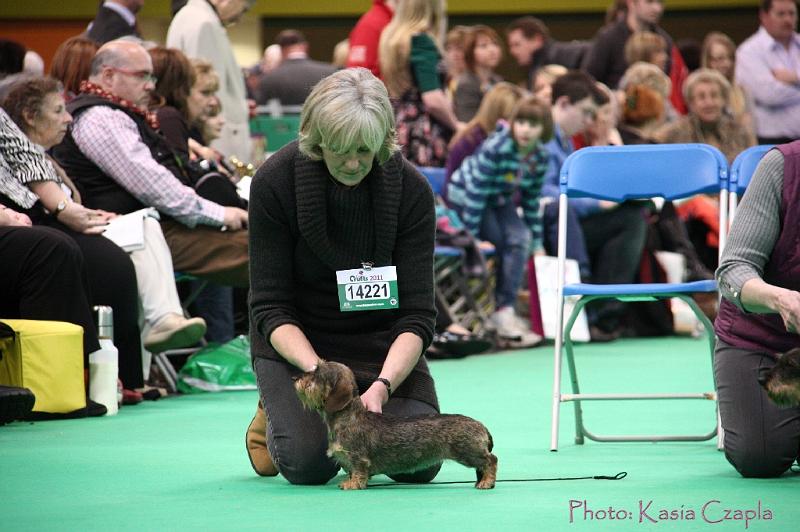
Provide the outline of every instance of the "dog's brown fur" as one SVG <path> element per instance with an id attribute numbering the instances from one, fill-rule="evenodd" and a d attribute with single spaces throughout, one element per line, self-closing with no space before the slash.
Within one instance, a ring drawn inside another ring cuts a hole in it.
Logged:
<path id="1" fill-rule="evenodd" d="M 772 368 L 759 380 L 773 402 L 782 406 L 796 406 L 800 405 L 800 348 L 795 348 L 780 356 L 776 365 Z"/>
<path id="2" fill-rule="evenodd" d="M 349 474 L 349 478 L 339 484 L 342 489 L 365 489 L 371 475 L 407 473 L 425 469 L 446 459 L 451 459 L 476 470 L 478 480 L 474 486 L 479 489 L 492 489 L 496 482 L 497 457 L 491 453 L 493 445 L 491 436 L 484 425 L 469 417 L 458 415 L 435 415 L 401 418 L 368 412 L 361 402 L 353 373 L 347 366 L 334 362 L 321 362 L 314 371 L 303 374 L 294 384 L 302 404 L 319 412 L 328 427 L 329 442 L 328 455 L 334 458 Z"/>

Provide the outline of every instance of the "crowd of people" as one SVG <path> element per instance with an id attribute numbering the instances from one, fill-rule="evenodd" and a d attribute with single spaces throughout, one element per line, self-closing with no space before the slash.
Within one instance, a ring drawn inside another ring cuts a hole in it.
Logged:
<path id="1" fill-rule="evenodd" d="M 190 0 L 178 3 L 163 46 L 142 40 L 135 18 L 144 0 L 106 0 L 86 33 L 64 41 L 52 59 L 48 76 L 24 45 L 3 40 L 0 91 L 0 255 L 15 259 L 0 261 L 0 316 L 69 321 L 83 325 L 85 360 L 99 347 L 90 307 L 100 304 L 112 306 L 125 403 L 137 403 L 147 393 L 148 353 L 194 345 L 203 336 L 222 341 L 233 337 L 234 287 L 250 289 L 250 333 L 261 398 L 246 443 L 253 467 L 261 475 L 281 474 L 296 483 L 326 482 L 336 471 L 324 454 L 322 428 L 306 419 L 291 391 L 291 375 L 314 369 L 320 357 L 342 361 L 354 368 L 368 410 L 422 413 L 439 409 L 433 385 L 422 355 L 440 332 L 470 339 L 470 332 L 451 320 L 434 320 L 436 312 L 447 315 L 446 302 L 435 299 L 431 275 L 435 220 L 434 201 L 414 167 L 445 167 L 443 202 L 482 246 L 494 248 L 494 310 L 486 325 L 500 338 L 526 348 L 542 342 L 516 307 L 529 257 L 556 253 L 558 225 L 558 176 L 565 158 L 582 147 L 629 144 L 702 142 L 719 148 L 729 161 L 754 144 L 786 144 L 800 136 L 800 38 L 796 32 L 797 6 L 793 0 L 763 0 L 758 11 L 760 30 L 738 46 L 717 30 L 704 37 L 695 69 L 659 23 L 665 8 L 662 0 L 613 1 L 606 23 L 591 41 L 558 42 L 542 21 L 529 15 L 512 21 L 501 34 L 487 25 L 446 27 L 445 0 L 376 0 L 337 49 L 334 64 L 310 60 L 307 36 L 293 28 L 282 31 L 256 67 L 244 70 L 237 64 L 226 31 L 253 5 L 253 0 Z M 711 279 L 717 266 L 718 208 L 715 198 L 700 196 L 676 205 L 570 199 L 567 256 L 577 261 L 583 282 L 630 283 L 640 279 L 643 256 L 661 248 L 685 256 L 687 280 Z M 249 205 L 238 195 L 228 158 L 250 159 L 250 108 L 276 101 L 285 107 L 302 106 L 299 139 L 268 158 L 254 179 Z M 396 269 L 400 309 L 344 314 L 332 277 L 358 267 Z M 599 301 L 587 307 L 592 341 L 608 341 L 645 330 L 618 301 Z M 100 234 L 110 219 L 149 207 L 159 212 L 161 221 L 146 217 L 144 249 L 127 253 Z M 208 282 L 193 318 L 184 317 L 174 279 L 176 270 Z M 723 264 L 724 279 L 739 275 L 722 294 L 740 308 L 774 308 L 741 287 L 744 276 L 729 264 Z M 506 47 L 520 69 L 520 86 L 503 80 L 496 71 Z M 736 467 L 749 472 L 748 444 L 734 439 Z M 433 478 L 439 466 L 414 475 L 415 481 Z M 722 303 L 727 322 L 734 321 L 735 306 Z M 741 349 L 731 331 L 723 350 Z M 751 242 L 733 239 L 739 257 Z M 737 415 L 723 408 L 723 424 Z M 794 150 L 782 150 L 782 156 L 794 162 Z"/>

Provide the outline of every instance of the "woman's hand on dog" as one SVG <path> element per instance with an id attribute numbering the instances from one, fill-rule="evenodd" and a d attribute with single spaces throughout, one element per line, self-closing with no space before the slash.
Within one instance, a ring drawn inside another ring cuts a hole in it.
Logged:
<path id="1" fill-rule="evenodd" d="M 362 402 L 366 409 L 369 411 L 380 414 L 382 413 L 382 405 L 386 403 L 389 398 L 388 391 L 385 385 L 379 382 L 374 382 L 365 393 L 360 396 Z"/>

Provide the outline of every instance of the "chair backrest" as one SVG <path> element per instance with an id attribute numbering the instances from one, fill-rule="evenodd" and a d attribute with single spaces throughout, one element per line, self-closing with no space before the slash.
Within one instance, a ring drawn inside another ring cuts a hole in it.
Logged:
<path id="1" fill-rule="evenodd" d="M 727 163 L 723 154 L 714 147 L 703 144 L 667 144 L 663 145 L 648 145 L 587 147 L 574 152 L 565 161 L 560 172 L 560 191 L 570 197 L 588 197 L 615 201 L 659 197 L 669 200 L 686 197 L 701 193 L 718 193 L 727 189 Z"/>
<path id="2" fill-rule="evenodd" d="M 775 146 L 772 145 L 758 145 L 746 149 L 739 154 L 735 159 L 731 167 L 729 185 L 730 192 L 739 196 L 744 193 L 760 161 L 767 152 Z"/>
<path id="3" fill-rule="evenodd" d="M 418 171 L 426 177 L 434 193 L 435 194 L 441 196 L 443 195 L 446 178 L 446 172 L 445 168 L 435 167 L 417 167 Z"/>

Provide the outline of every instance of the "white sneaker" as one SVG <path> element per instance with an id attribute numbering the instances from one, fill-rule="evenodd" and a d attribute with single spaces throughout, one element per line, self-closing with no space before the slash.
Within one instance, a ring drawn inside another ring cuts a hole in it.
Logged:
<path id="1" fill-rule="evenodd" d="M 507 347 L 516 348 L 531 347 L 541 343 L 542 337 L 528 329 L 528 324 L 515 314 L 512 307 L 505 307 L 496 311 L 490 316 L 490 320 L 496 328 L 496 333 L 499 341 Z"/>

